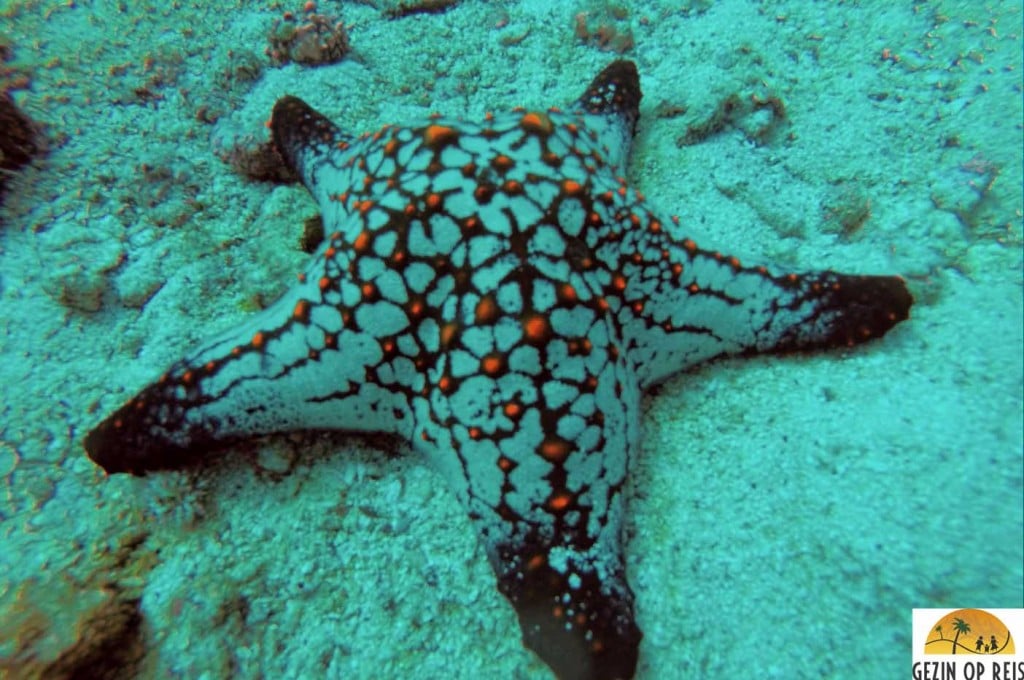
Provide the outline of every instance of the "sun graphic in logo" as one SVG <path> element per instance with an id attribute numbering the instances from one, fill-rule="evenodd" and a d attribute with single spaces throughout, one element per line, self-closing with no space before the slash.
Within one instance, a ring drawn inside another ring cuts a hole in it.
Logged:
<path id="1" fill-rule="evenodd" d="M 1009 630 L 997 617 L 986 611 L 978 609 L 960 609 L 944 616 L 932 627 L 924 646 L 924 654 L 980 654 L 984 655 L 999 654 L 1014 654 L 1015 648 Z"/>

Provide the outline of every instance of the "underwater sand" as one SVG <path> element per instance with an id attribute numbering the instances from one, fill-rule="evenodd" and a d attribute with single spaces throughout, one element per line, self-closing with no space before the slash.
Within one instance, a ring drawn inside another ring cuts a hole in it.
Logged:
<path id="1" fill-rule="evenodd" d="M 183 473 L 108 477 L 83 454 L 82 436 L 203 338 L 230 326 L 284 291 L 309 257 L 298 248 L 304 222 L 318 211 L 303 187 L 254 181 L 237 174 L 217 153 L 265 136 L 264 122 L 276 97 L 295 93 L 354 133 L 438 111 L 472 118 L 514 106 L 568 105 L 615 54 L 576 35 L 576 15 L 636 42 L 623 55 L 638 62 L 644 96 L 629 178 L 691 234 L 749 262 L 903 275 L 917 298 L 910 319 L 881 340 L 846 352 L 720 361 L 667 382 L 644 402 L 645 443 L 628 488 L 627 559 L 643 639 L 637 677 L 894 677 L 909 670 L 911 607 L 1024 607 L 1022 208 L 1021 2 L 595 2 L 461 2 L 444 13 L 387 18 L 392 2 L 319 2 L 319 11 L 344 19 L 354 51 L 336 65 L 276 67 L 264 53 L 273 21 L 300 2 L 0 2 L 0 39 L 13 48 L 6 68 L 30 77 L 14 99 L 46 126 L 52 150 L 10 181 L 0 218 L 0 677 L 52 677 L 112 666 L 140 677 L 549 678 L 549 669 L 521 646 L 519 628 L 463 513 L 439 476 L 404 451 L 341 435 L 267 438 L 226 450 L 208 465 Z M 764 108 L 691 145 L 676 143 L 733 94 L 781 102 L 785 116 Z"/>

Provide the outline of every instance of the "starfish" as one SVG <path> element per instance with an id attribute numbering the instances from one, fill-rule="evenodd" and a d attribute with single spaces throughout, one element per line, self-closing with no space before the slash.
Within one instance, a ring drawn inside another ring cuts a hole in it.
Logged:
<path id="1" fill-rule="evenodd" d="M 912 300 L 902 278 L 820 272 L 784 273 L 703 248 L 684 236 L 623 178 L 642 98 L 635 64 L 615 60 L 567 110 L 513 110 L 475 123 L 435 116 L 408 127 L 389 126 L 356 139 L 300 100 L 288 95 L 275 103 L 270 124 L 273 146 L 318 202 L 328 235 L 295 286 L 276 303 L 191 353 L 95 428 L 84 441 L 89 457 L 109 473 L 141 473 L 184 466 L 239 438 L 306 428 L 390 433 L 408 440 L 445 478 L 471 518 L 504 594 L 517 612 L 525 643 L 563 679 L 632 678 L 642 634 L 634 620 L 634 596 L 626 580 L 621 533 L 624 505 L 622 489 L 640 440 L 640 399 L 644 391 L 667 377 L 718 356 L 847 347 L 880 336 L 908 316 Z"/>

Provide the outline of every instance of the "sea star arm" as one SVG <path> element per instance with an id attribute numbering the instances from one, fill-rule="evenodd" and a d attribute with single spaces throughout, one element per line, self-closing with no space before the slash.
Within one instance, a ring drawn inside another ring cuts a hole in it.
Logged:
<path id="1" fill-rule="evenodd" d="M 612 343 L 613 329 L 607 319 L 592 317 L 590 329 L 574 325 L 572 317 L 556 313 L 549 321 L 527 310 L 525 318 L 511 317 L 495 320 L 496 333 L 522 325 L 523 344 L 505 354 L 484 353 L 481 373 L 461 377 L 442 371 L 441 388 L 414 402 L 418 425 L 414 443 L 443 474 L 471 517 L 497 576 L 499 588 L 516 610 L 526 644 L 554 669 L 558 677 L 592 680 L 632 677 L 641 637 L 633 615 L 633 595 L 626 580 L 621 540 L 623 501 L 621 494 L 629 464 L 638 444 L 640 390 L 626 359 Z M 453 338 L 447 358 L 454 362 L 483 344 L 488 325 L 462 338 Z M 586 336 L 606 341 L 585 344 Z"/>
<path id="2" fill-rule="evenodd" d="M 575 103 L 573 109 L 584 114 L 590 128 L 600 131 L 599 138 L 593 140 L 594 145 L 600 147 L 605 161 L 622 175 L 628 161 L 639 117 L 639 104 L 642 96 L 637 68 L 632 61 L 616 60 L 602 70 Z"/>
<path id="3" fill-rule="evenodd" d="M 331 121 L 297 97 L 287 95 L 276 101 L 271 117 L 270 128 L 274 147 L 288 166 L 297 174 L 305 186 L 321 206 L 344 207 L 343 202 L 331 201 L 334 197 L 354 188 L 355 177 L 362 174 L 362 169 L 350 167 L 346 173 L 337 172 L 347 161 L 358 156 L 362 142 L 343 132 Z M 334 214 L 321 215 L 325 224 L 333 223 Z"/>
<path id="4" fill-rule="evenodd" d="M 830 271 L 777 274 L 762 266 L 743 266 L 737 258 L 701 249 L 690 239 L 677 239 L 669 234 L 666 226 L 644 208 L 633 207 L 629 214 L 640 215 L 641 228 L 628 236 L 636 245 L 614 251 L 621 289 L 612 303 L 619 318 L 642 385 L 646 388 L 670 375 L 717 356 L 769 352 L 774 353 L 847 347 L 877 338 L 908 317 L 913 300 L 902 277 L 846 274 Z"/>
<path id="5" fill-rule="evenodd" d="M 411 365 L 388 364 L 388 339 L 408 325 L 408 318 L 374 289 L 346 275 L 351 256 L 338 232 L 328 237 L 299 282 L 270 307 L 208 342 L 169 368 L 161 377 L 117 410 L 87 435 L 84 443 L 89 456 L 109 473 L 122 472 L 141 474 L 151 470 L 178 468 L 210 453 L 211 449 L 242 437 L 304 429 L 335 429 L 406 434 L 412 425 L 404 395 L 423 380 Z"/>

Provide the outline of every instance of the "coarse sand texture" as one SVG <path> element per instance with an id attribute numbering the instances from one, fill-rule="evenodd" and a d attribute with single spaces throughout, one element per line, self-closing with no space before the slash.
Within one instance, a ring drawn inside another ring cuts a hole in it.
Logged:
<path id="1" fill-rule="evenodd" d="M 513 2 L 57 3 L 0 1 L 0 477 L 0 676 L 14 678 L 450 678 L 891 677 L 908 672 L 912 607 L 1024 607 L 1024 353 L 1021 3 L 724 2 Z"/>

